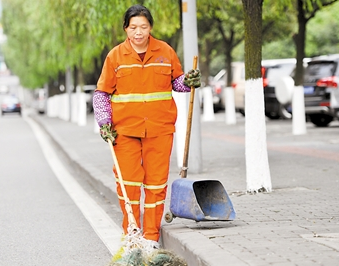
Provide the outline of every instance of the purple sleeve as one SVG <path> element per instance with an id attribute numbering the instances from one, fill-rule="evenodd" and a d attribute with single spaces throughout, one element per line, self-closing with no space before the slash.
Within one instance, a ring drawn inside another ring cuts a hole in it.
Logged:
<path id="1" fill-rule="evenodd" d="M 187 87 L 183 82 L 185 76 L 184 74 L 180 76 L 179 77 L 172 81 L 173 89 L 174 91 L 179 92 L 189 92 L 191 91 L 190 87 Z"/>
<path id="2" fill-rule="evenodd" d="M 97 122 L 99 126 L 100 127 L 105 124 L 111 124 L 112 122 L 112 113 L 111 102 L 109 94 L 105 92 L 99 91 L 95 91 L 93 95 L 93 103 L 94 115 Z"/>

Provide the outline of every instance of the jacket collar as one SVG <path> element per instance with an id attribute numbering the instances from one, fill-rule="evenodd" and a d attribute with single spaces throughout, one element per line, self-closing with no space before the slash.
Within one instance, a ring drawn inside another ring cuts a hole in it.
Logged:
<path id="1" fill-rule="evenodd" d="M 155 52 L 160 49 L 159 43 L 158 43 L 154 37 L 150 35 L 149 40 L 149 44 L 147 49 L 145 59 L 144 57 L 144 62 L 145 62 L 150 58 L 151 58 L 154 53 Z M 124 51 L 122 51 L 124 55 L 131 55 L 135 58 L 139 60 L 140 60 L 139 56 L 138 55 L 134 49 L 132 47 L 128 38 L 122 43 L 123 50 Z"/>

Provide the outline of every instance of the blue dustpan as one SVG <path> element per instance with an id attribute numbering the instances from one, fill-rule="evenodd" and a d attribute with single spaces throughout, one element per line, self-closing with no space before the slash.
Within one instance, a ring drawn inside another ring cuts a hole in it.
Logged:
<path id="1" fill-rule="evenodd" d="M 231 201 L 226 191 L 219 180 L 206 180 L 194 181 L 183 178 L 173 181 L 172 186 L 170 208 L 170 212 L 166 213 L 165 218 L 166 222 L 171 222 L 175 216 L 176 217 L 190 219 L 197 221 L 230 221 L 235 219 L 236 214 Z"/>

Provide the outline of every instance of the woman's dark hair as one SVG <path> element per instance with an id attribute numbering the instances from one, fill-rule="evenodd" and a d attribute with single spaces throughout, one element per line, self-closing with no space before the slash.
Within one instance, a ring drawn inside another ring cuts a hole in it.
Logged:
<path id="1" fill-rule="evenodd" d="M 152 28 L 153 26 L 153 18 L 149 10 L 145 7 L 141 5 L 137 4 L 132 6 L 125 12 L 123 26 L 124 29 L 128 28 L 130 21 L 131 18 L 134 17 L 138 16 L 142 16 L 146 17 Z"/>

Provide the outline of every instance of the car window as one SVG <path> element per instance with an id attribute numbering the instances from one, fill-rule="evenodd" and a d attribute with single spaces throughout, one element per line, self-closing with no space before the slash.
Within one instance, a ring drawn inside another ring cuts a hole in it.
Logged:
<path id="1" fill-rule="evenodd" d="M 292 72 L 295 67 L 295 64 L 281 64 L 270 67 L 266 70 L 266 76 L 268 80 L 269 85 L 271 86 L 275 86 L 275 84 L 278 78 L 280 78 L 284 76 L 290 76 Z"/>
<path id="2" fill-rule="evenodd" d="M 335 62 L 313 62 L 315 63 L 310 62 L 305 71 L 305 76 L 304 78 L 306 82 L 313 82 L 321 78 L 333 76 L 335 71 L 335 66 L 336 66 Z"/>

